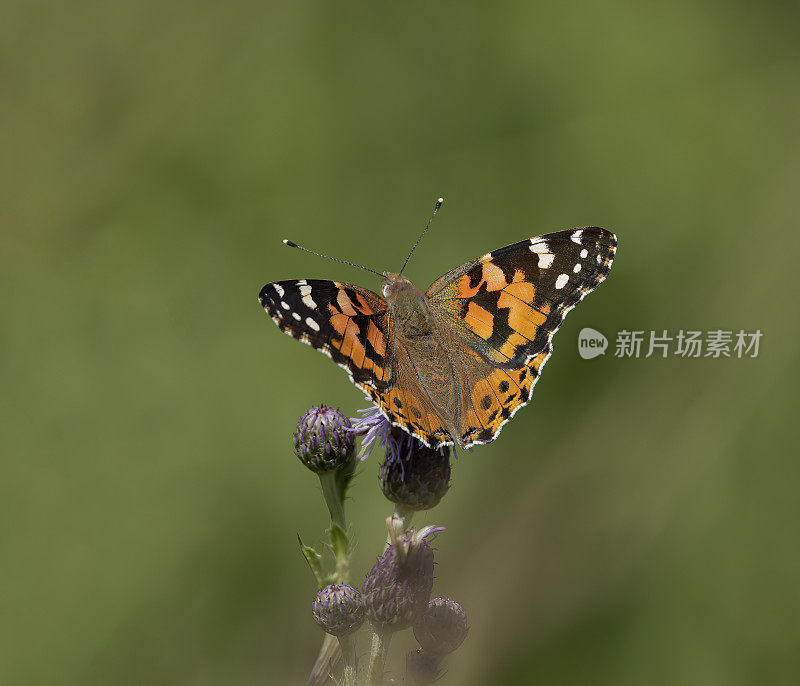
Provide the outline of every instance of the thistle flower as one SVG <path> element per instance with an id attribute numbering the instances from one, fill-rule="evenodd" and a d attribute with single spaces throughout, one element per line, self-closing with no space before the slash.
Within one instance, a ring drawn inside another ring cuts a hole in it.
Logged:
<path id="1" fill-rule="evenodd" d="M 363 587 L 363 598 L 367 617 L 378 632 L 394 631 L 409 627 L 425 613 L 433 585 L 434 557 L 433 550 L 425 539 L 443 528 L 429 526 L 417 531 L 411 529 L 395 544 L 388 546 L 367 575 Z"/>
<path id="2" fill-rule="evenodd" d="M 456 650 L 464 641 L 468 632 L 466 613 L 458 603 L 448 598 L 434 598 L 429 601 L 426 612 L 418 619 L 413 628 L 414 635 L 424 651 L 433 655 L 443 656 Z"/>
<path id="3" fill-rule="evenodd" d="M 307 411 L 299 421 L 293 439 L 296 454 L 306 467 L 312 471 L 319 473 L 337 470 L 352 462 L 354 454 L 354 437 L 350 421 L 339 410 L 321 405 Z"/>
<path id="4" fill-rule="evenodd" d="M 362 460 L 369 456 L 377 444 L 386 449 L 386 458 L 380 468 L 380 484 L 385 497 L 409 511 L 427 510 L 438 504 L 449 488 L 450 472 L 450 448 L 431 449 L 401 428 L 392 426 L 377 406 L 360 411 L 362 416 L 353 420 L 353 434 L 363 435 L 359 456 Z"/>
<path id="5" fill-rule="evenodd" d="M 386 460 L 381 464 L 379 477 L 382 490 L 387 499 L 411 511 L 416 511 L 429 509 L 437 505 L 448 490 L 451 472 L 449 448 L 435 449 L 429 448 L 412 436 L 395 427 L 391 432 L 400 434 L 387 444 Z"/>
<path id="6" fill-rule="evenodd" d="M 327 633 L 339 637 L 344 636 L 357 630 L 363 624 L 365 612 L 361 594 L 358 589 L 346 584 L 333 584 L 323 588 L 318 592 L 312 605 L 312 613 L 315 620 Z"/>
<path id="7" fill-rule="evenodd" d="M 360 451 L 358 457 L 362 461 L 369 457 L 373 449 L 378 445 L 385 447 L 390 436 L 391 425 L 377 406 L 373 405 L 372 407 L 357 411 L 363 416 L 351 419 L 353 435 L 363 435 Z"/>

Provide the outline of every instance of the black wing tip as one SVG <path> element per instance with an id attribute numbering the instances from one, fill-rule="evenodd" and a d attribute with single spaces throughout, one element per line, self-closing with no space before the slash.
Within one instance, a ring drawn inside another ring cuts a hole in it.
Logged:
<path id="1" fill-rule="evenodd" d="M 269 302 L 268 295 L 269 290 L 273 284 L 267 284 L 259 291 L 258 298 L 259 302 L 262 307 L 267 307 Z"/>
<path id="2" fill-rule="evenodd" d="M 617 239 L 615 234 L 609 230 L 598 226 L 578 226 L 548 233 L 530 239 L 542 239 L 546 240 L 570 238 L 577 231 L 594 236 L 607 239 L 616 242 Z"/>
<path id="3" fill-rule="evenodd" d="M 264 285 L 258 294 L 258 298 L 260 305 L 271 313 L 274 311 L 279 295 L 276 286 L 280 286 L 282 282 L 272 282 Z"/>
<path id="4" fill-rule="evenodd" d="M 609 230 L 602 227 L 594 226 L 587 226 L 585 227 L 577 227 L 568 231 L 580 230 L 584 232 L 596 233 L 600 237 L 606 238 L 616 246 L 618 236 Z"/>

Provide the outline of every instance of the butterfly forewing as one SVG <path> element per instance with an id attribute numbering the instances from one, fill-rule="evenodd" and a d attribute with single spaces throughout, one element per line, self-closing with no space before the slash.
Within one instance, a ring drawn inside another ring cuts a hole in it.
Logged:
<path id="1" fill-rule="evenodd" d="M 282 331 L 318 349 L 348 371 L 353 382 L 367 389 L 387 389 L 391 384 L 392 367 L 390 354 L 387 307 L 385 301 L 372 291 L 353 285 L 324 280 L 303 279 L 276 282 L 265 285 L 259 295 L 259 301 Z"/>
<path id="2" fill-rule="evenodd" d="M 610 269 L 617 241 L 612 233 L 595 226 L 547 234 L 498 249 L 452 271 L 432 284 L 427 293 L 436 311 L 457 330 L 460 335 L 488 361 L 503 367 L 518 368 L 530 357 L 544 351 L 568 311 L 605 279 Z"/>

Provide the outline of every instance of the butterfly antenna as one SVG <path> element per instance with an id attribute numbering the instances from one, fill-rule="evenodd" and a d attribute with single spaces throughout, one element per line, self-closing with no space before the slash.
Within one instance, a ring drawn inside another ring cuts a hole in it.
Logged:
<path id="1" fill-rule="evenodd" d="M 399 273 L 402 274 L 409 261 L 411 256 L 422 239 L 427 232 L 430 226 L 433 219 L 440 208 L 444 201 L 440 196 L 436 202 L 433 212 L 424 230 L 415 243 L 410 252 L 402 268 Z"/>
<path id="2" fill-rule="evenodd" d="M 285 238 L 282 242 L 287 246 L 298 249 L 323 258 L 336 262 L 359 268 L 368 272 L 375 274 L 383 279 L 383 274 L 374 270 L 351 262 L 328 256 L 308 249 L 297 244 Z"/>

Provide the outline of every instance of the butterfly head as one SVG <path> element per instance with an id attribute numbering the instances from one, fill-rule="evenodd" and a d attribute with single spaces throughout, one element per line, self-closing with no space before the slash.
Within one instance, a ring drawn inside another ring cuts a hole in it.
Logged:
<path id="1" fill-rule="evenodd" d="M 403 292 L 415 291 L 416 289 L 410 281 L 405 277 L 398 273 L 394 273 L 384 272 L 384 277 L 380 291 L 381 295 L 387 300 L 396 300 L 398 296 Z"/>

